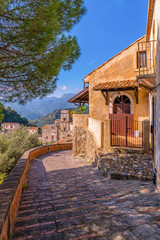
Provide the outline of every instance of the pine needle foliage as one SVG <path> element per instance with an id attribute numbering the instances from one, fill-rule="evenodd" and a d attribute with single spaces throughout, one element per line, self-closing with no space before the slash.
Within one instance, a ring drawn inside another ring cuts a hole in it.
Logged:
<path id="1" fill-rule="evenodd" d="M 1 102 L 0 105 L 0 125 L 1 123 L 4 118 L 4 113 L 3 115 L 4 107 Z M 1 128 L 0 127 L 0 129 L 1 129 Z"/>
<path id="2" fill-rule="evenodd" d="M 23 103 L 34 98 L 39 97 L 41 98 L 52 92 L 56 87 L 57 76 L 61 70 L 70 70 L 73 64 L 80 54 L 80 49 L 75 36 L 71 36 L 69 32 L 75 24 L 79 22 L 80 18 L 84 15 L 85 11 L 83 0 L 4 0 L 0 0 L 0 93 L 1 99 L 7 102 L 12 101 L 18 101 L 19 103 Z"/>

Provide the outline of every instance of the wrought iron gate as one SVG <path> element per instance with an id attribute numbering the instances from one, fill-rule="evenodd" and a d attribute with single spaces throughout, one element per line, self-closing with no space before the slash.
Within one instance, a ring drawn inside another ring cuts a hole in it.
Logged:
<path id="1" fill-rule="evenodd" d="M 134 120 L 134 115 L 132 114 L 110 114 L 111 126 L 111 146 L 128 147 L 138 148 L 142 148 L 143 146 L 143 131 L 142 122 Z"/>

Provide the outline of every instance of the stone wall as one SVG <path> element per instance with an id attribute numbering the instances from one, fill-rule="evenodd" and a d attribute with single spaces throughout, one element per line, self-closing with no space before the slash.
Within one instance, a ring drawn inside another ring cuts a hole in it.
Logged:
<path id="1" fill-rule="evenodd" d="M 19 203 L 21 196 L 22 190 L 26 177 L 29 165 L 29 161 L 39 156 L 50 152 L 62 150 L 67 150 L 72 148 L 72 144 L 54 144 L 56 145 L 45 146 L 36 148 L 25 152 L 14 168 L 10 173 L 8 176 L 0 186 L 0 236 L 0 240 L 6 240 L 10 239 L 10 236 L 14 222 Z"/>
<path id="2" fill-rule="evenodd" d="M 80 128 L 81 127 L 85 129 L 89 128 L 88 127 L 88 121 L 89 115 L 87 114 L 73 114 L 73 126 L 79 127 Z"/>
<path id="3" fill-rule="evenodd" d="M 139 150 L 133 149 L 111 148 L 110 143 L 110 121 L 104 121 L 103 127 L 100 129 L 104 131 L 103 138 L 104 144 L 101 144 L 101 148 L 99 145 L 96 138 L 95 133 L 88 130 L 89 124 L 87 124 L 87 120 L 90 120 L 89 115 L 85 116 L 80 114 L 81 115 L 74 115 L 73 118 L 74 127 L 73 134 L 73 154 L 78 156 L 84 157 L 95 166 L 99 168 L 101 172 L 107 176 L 110 176 L 114 178 L 133 179 L 151 180 L 153 175 L 153 159 L 152 155 L 148 153 L 149 151 L 149 121 L 145 120 L 143 123 L 143 148 Z M 96 124 L 92 124 L 95 125 L 93 129 L 96 129 Z M 97 120 L 94 121 L 97 123 Z"/>
<path id="4" fill-rule="evenodd" d="M 83 156 L 88 160 L 91 162 L 95 162 L 95 159 L 97 159 L 98 149 L 99 151 L 98 145 L 92 133 L 88 130 L 84 128 L 74 127 L 73 136 L 73 155 L 79 155 L 83 157 Z"/>
<path id="5" fill-rule="evenodd" d="M 105 152 L 103 149 L 99 148 L 95 138 L 93 134 L 88 130 L 84 128 L 74 127 L 73 142 L 73 154 L 83 157 L 99 169 L 105 176 L 117 179 L 131 179 L 148 180 L 152 180 L 153 174 L 153 158 L 151 154 L 144 153 L 140 150 L 114 149 L 109 150 L 109 152 Z"/>
<path id="6" fill-rule="evenodd" d="M 141 152 L 131 151 L 131 152 L 124 150 L 115 150 L 115 152 L 104 154 L 99 154 L 98 157 L 98 162 L 96 159 L 96 165 L 102 173 L 103 174 L 109 177 L 117 179 L 131 179 L 148 180 L 152 180 L 153 172 L 153 164 L 152 155 L 150 154 L 145 154 Z"/>

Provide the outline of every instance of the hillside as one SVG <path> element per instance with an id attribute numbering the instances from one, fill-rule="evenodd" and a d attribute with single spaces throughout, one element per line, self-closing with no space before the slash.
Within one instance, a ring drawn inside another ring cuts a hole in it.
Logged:
<path id="1" fill-rule="evenodd" d="M 14 122 L 19 123 L 26 126 L 34 126 L 36 125 L 30 122 L 25 118 L 21 117 L 19 113 L 18 115 L 17 112 L 13 110 L 9 107 L 8 107 L 3 110 L 4 118 L 2 121 L 2 123 L 5 122 Z"/>
<path id="2" fill-rule="evenodd" d="M 75 94 L 70 93 L 68 94 L 64 94 L 61 98 L 53 97 L 47 97 L 43 99 L 36 99 L 31 101 L 24 105 L 20 105 L 16 103 L 8 103 L 7 105 L 11 107 L 13 109 L 19 114 L 23 117 L 28 118 L 26 119 L 33 120 L 38 119 L 52 112 L 57 109 L 62 109 L 73 108 L 76 106 L 73 104 L 71 104 L 67 102 L 69 98 L 70 98 Z"/>
<path id="3" fill-rule="evenodd" d="M 56 119 L 60 119 L 61 117 L 61 109 L 57 109 L 59 110 L 56 110 L 45 116 L 41 118 L 34 120 L 34 122 L 38 127 L 42 127 L 46 125 L 47 124 L 53 124 Z M 70 108 L 67 110 L 72 110 L 76 108 Z"/>

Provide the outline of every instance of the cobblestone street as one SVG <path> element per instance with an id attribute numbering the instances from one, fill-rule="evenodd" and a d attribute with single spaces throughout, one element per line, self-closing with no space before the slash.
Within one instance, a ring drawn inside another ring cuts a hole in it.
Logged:
<path id="1" fill-rule="evenodd" d="M 155 192 L 155 187 L 152 182 L 128 181 L 123 181 L 108 179 L 100 174 L 97 169 L 89 165 L 84 159 L 77 157 L 72 157 L 72 151 L 61 151 L 42 156 L 30 162 L 30 167 L 26 183 L 27 187 L 23 192 L 15 223 L 14 232 L 12 239 L 16 240 L 31 239 L 51 239 L 55 240 L 68 239 L 72 240 L 83 239 L 92 239 L 96 240 L 100 239 L 109 240 L 134 240 L 138 239 L 149 240 L 160 240 L 160 194 Z"/>

